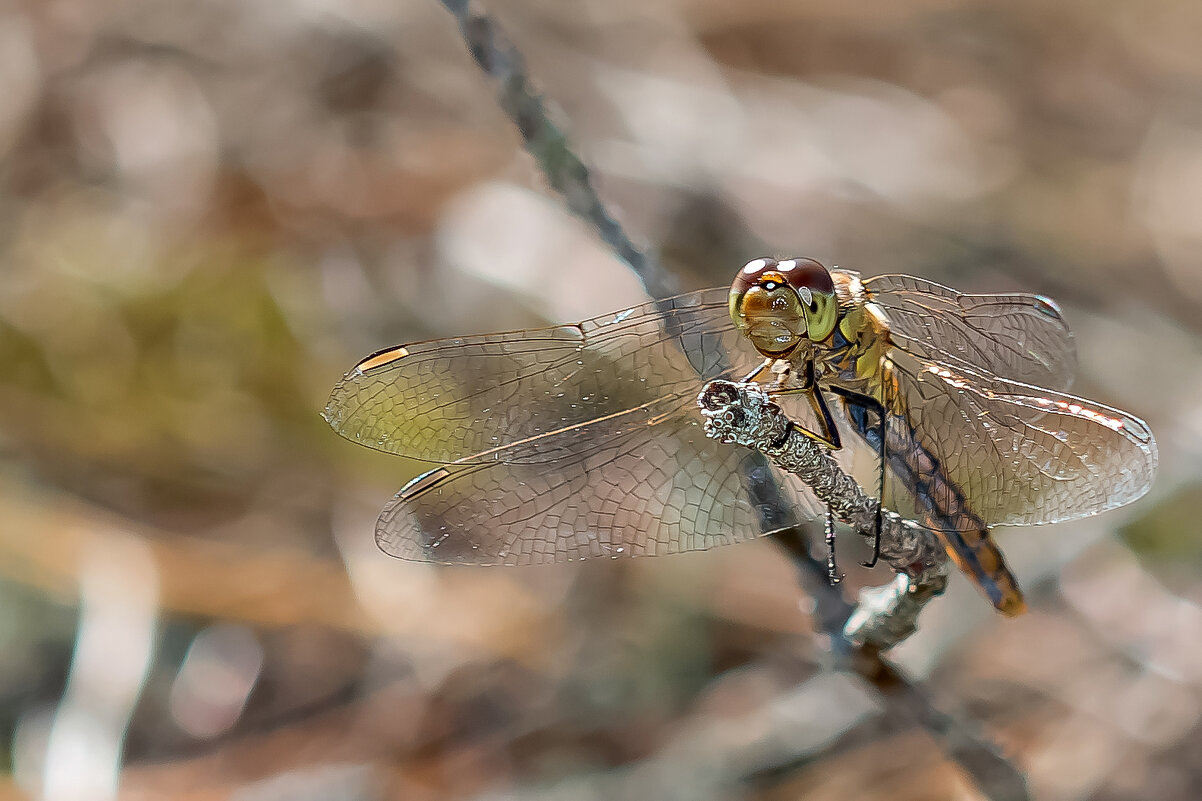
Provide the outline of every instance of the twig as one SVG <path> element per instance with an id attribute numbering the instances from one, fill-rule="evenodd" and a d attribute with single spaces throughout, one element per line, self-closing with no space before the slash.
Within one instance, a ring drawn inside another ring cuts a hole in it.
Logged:
<path id="1" fill-rule="evenodd" d="M 526 70 L 524 60 L 490 17 L 468 0 L 439 0 L 456 18 L 461 33 L 475 61 L 498 85 L 498 104 L 519 130 L 525 148 L 533 157 L 551 185 L 563 198 L 569 210 L 592 226 L 601 238 L 638 276 L 651 297 L 661 299 L 679 293 L 677 282 L 654 257 L 636 247 L 620 225 L 608 211 L 593 187 L 588 169 L 570 147 L 565 134 L 551 119 L 542 98 L 535 92 Z M 805 548 L 796 549 L 782 542 L 802 570 L 804 589 L 830 614 L 825 618 L 824 631 L 839 638 L 850 607 L 838 613 L 844 606 L 841 593 L 824 581 L 809 581 L 815 562 Z M 757 476 L 746 475 L 749 492 L 761 503 L 769 503 L 783 495 L 766 471 L 753 471 Z M 783 503 L 775 510 L 779 519 Z"/>
<path id="2" fill-rule="evenodd" d="M 935 707 L 924 690 L 905 679 L 893 665 L 881 657 L 881 652 L 914 633 L 918 614 L 928 602 L 942 593 L 946 585 L 948 561 L 943 548 L 928 531 L 890 511 L 882 512 L 880 556 L 898 573 L 894 582 L 884 587 L 864 589 L 856 609 L 846 619 L 842 635 L 857 648 L 841 654 L 836 650 L 837 666 L 857 673 L 877 687 L 888 703 L 888 713 L 923 727 L 941 743 L 950 757 L 964 768 L 991 800 L 1020 801 L 1029 797 L 1023 775 L 994 746 L 965 723 Z M 698 397 L 708 437 L 758 450 L 780 468 L 800 477 L 818 499 L 830 505 L 838 517 L 868 539 L 875 536 L 878 501 L 868 496 L 839 466 L 826 448 L 799 432 L 759 384 L 718 381 L 708 382 Z"/>
<path id="3" fill-rule="evenodd" d="M 498 82 L 498 103 L 516 125 L 525 145 L 553 187 L 565 199 L 568 209 L 591 225 L 606 244 L 634 271 L 652 297 L 663 298 L 677 293 L 676 281 L 655 260 L 636 247 L 596 194 L 587 168 L 568 145 L 566 135 L 551 121 L 541 98 L 534 92 L 520 54 L 502 35 L 491 18 L 467 0 L 439 0 L 455 17 L 464 40 L 480 68 Z M 819 606 L 818 623 L 831 638 L 832 650 L 841 668 L 855 672 L 878 688 L 894 713 L 902 714 L 920 725 L 944 744 L 949 755 L 970 775 L 987 797 L 996 801 L 1019 801 L 1028 797 L 1021 774 L 987 741 L 974 735 L 967 726 L 936 710 L 924 694 L 883 658 L 879 647 L 867 644 L 869 639 L 886 636 L 863 629 L 865 641 L 859 646 L 844 635 L 849 606 L 826 580 L 825 566 L 796 544 L 796 530 L 783 532 L 777 539 L 793 556 L 806 587 Z M 762 483 L 749 489 L 759 497 L 778 497 L 780 487 Z"/>
<path id="4" fill-rule="evenodd" d="M 836 516 L 870 540 L 875 537 L 879 502 L 862 491 L 858 484 L 839 467 L 827 449 L 800 432 L 760 385 L 719 380 L 707 383 L 698 398 L 708 437 L 750 448 L 768 457 L 781 469 L 798 476 Z M 942 592 L 946 585 L 946 553 L 930 532 L 890 511 L 881 511 L 880 555 L 898 574 L 898 580 L 891 586 L 862 593 L 860 604 L 848 620 L 843 633 L 854 645 L 886 650 L 914 632 L 918 613 L 928 601 Z"/>
<path id="5" fill-rule="evenodd" d="M 888 702 L 888 713 L 920 726 L 940 744 L 948 757 L 959 765 L 990 801 L 1029 801 L 1030 795 L 1024 775 L 977 727 L 939 709 L 922 687 L 912 684 L 889 663 L 883 662 L 884 671 L 873 681 Z"/>
<path id="6" fill-rule="evenodd" d="M 525 146 L 554 190 L 562 196 L 569 210 L 593 227 L 601 238 L 638 276 L 652 298 L 663 298 L 678 294 L 680 290 L 673 276 L 663 269 L 657 259 L 637 247 L 603 204 L 593 187 L 589 170 L 569 146 L 566 135 L 551 119 L 542 97 L 534 91 L 522 57 L 490 17 L 468 0 L 439 0 L 456 18 L 463 38 L 472 56 L 481 69 L 498 83 L 498 103 L 516 126 Z"/>
<path id="7" fill-rule="evenodd" d="M 484 11 L 468 0 L 439 0 L 454 16 L 469 51 L 480 68 L 498 83 L 498 104 L 515 124 L 522 138 L 525 149 L 531 154 L 551 185 L 563 198 L 568 208 L 596 230 L 598 235 L 636 274 L 651 297 L 661 299 L 677 294 L 679 290 L 675 278 L 665 271 L 657 259 L 636 247 L 620 225 L 608 211 L 593 187 L 588 169 L 570 147 L 566 135 L 550 118 L 543 100 L 534 90 L 521 55 Z M 824 581 L 816 582 L 808 580 L 816 563 L 805 548 L 794 548 L 784 541 L 784 546 L 801 568 L 803 586 L 821 607 L 833 613 L 825 618 L 823 631 L 838 638 L 850 609 L 837 612 L 844 606 L 841 593 Z M 745 475 L 749 491 L 761 505 L 771 504 L 783 494 L 766 470 L 757 470 Z M 776 504 L 775 519 L 782 519 L 784 504 Z M 787 531 L 780 538 L 775 531 L 773 537 L 782 542 Z"/>

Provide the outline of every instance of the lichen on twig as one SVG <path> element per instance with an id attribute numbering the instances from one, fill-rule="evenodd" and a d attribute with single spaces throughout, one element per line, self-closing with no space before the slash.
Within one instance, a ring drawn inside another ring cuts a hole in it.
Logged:
<path id="1" fill-rule="evenodd" d="M 707 383 L 698 398 L 708 437 L 760 451 L 781 469 L 799 477 L 836 516 L 869 539 L 876 537 L 878 501 L 864 493 L 855 480 L 841 469 L 827 448 L 800 432 L 760 384 L 718 380 Z M 946 554 L 930 532 L 886 509 L 880 515 L 880 556 L 899 576 L 890 586 L 866 592 L 844 627 L 844 634 L 853 644 L 886 650 L 915 631 L 917 615 L 929 600 L 943 592 L 947 579 Z"/>

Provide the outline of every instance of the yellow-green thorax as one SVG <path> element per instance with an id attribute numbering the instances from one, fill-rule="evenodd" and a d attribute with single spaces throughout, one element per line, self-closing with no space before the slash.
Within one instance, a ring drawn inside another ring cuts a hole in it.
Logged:
<path id="1" fill-rule="evenodd" d="M 812 341 L 808 353 L 800 351 L 792 355 L 795 366 L 805 358 L 813 358 L 816 379 L 821 383 L 834 384 L 877 400 L 895 413 L 898 400 L 889 352 L 891 346 L 888 321 L 884 311 L 870 301 L 857 272 L 847 270 L 831 269 L 838 309 L 836 324 L 828 337 L 820 341 Z"/>

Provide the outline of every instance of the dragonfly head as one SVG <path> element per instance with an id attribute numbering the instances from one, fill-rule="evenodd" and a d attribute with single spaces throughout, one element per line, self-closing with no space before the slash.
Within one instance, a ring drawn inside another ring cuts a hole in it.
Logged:
<path id="1" fill-rule="evenodd" d="M 838 316 L 838 304 L 831 275 L 823 265 L 811 259 L 792 259 L 780 261 L 762 257 L 750 262 L 740 270 L 732 285 L 729 303 L 731 317 L 739 331 L 748 338 L 762 355 L 771 358 L 787 358 L 805 339 L 815 343 L 824 340 L 833 332 Z"/>

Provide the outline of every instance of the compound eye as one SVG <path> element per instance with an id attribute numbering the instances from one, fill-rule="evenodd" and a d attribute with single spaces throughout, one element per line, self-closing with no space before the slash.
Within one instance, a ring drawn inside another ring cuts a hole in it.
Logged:
<path id="1" fill-rule="evenodd" d="M 774 288 L 784 281 L 777 271 L 777 260 L 770 258 L 760 258 L 748 262 L 738 273 L 733 283 L 732 292 L 745 292 L 753 287 L 759 286 L 767 288 L 766 284 L 771 283 L 775 284 Z"/>
<path id="2" fill-rule="evenodd" d="M 829 295 L 834 293 L 834 285 L 833 280 L 828 269 L 816 260 L 807 258 L 799 258 L 779 262 L 774 266 L 775 271 L 786 277 L 787 282 L 798 291 L 804 302 L 808 305 L 813 305 L 812 295 L 817 294 Z"/>

